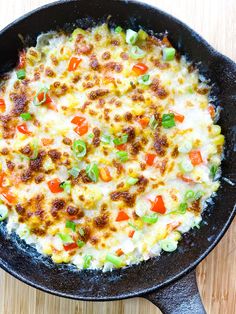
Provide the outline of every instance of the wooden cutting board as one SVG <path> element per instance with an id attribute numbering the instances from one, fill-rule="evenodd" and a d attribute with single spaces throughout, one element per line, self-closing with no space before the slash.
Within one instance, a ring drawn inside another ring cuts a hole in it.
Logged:
<path id="1" fill-rule="evenodd" d="M 134 314 L 143 313 L 156 314 L 161 313 L 156 307 L 144 299 L 138 298 L 122 301 L 98 303 L 72 301 L 57 297 L 41 292 L 22 283 L 0 270 L 0 314 Z M 217 49 L 231 58 L 236 61 L 236 0 L 210 0 L 206 1 L 202 0 L 148 0 L 148 2 L 170 13 L 183 21 L 189 25 L 199 33 L 210 43 Z M 234 221 L 224 238 L 213 252 L 198 266 L 197 270 L 199 289 L 208 314 L 236 314 L 236 219 Z M 2 28 L 10 22 L 25 13 L 41 5 L 51 2 L 47 0 L 0 0 L 0 28 Z"/>

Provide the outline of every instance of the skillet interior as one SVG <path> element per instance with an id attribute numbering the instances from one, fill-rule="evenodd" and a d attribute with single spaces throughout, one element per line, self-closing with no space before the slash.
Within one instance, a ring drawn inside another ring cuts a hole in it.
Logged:
<path id="1" fill-rule="evenodd" d="M 0 229 L 0 265 L 7 271 L 19 279 L 33 286 L 58 295 L 77 299 L 92 300 L 109 300 L 128 297 L 148 292 L 172 281 L 194 268 L 209 252 L 216 244 L 223 235 L 232 220 L 235 213 L 233 209 L 235 201 L 235 188 L 222 180 L 221 187 L 215 200 L 215 204 L 208 207 L 204 214 L 204 222 L 200 230 L 195 230 L 185 235 L 176 252 L 162 254 L 161 258 L 154 258 L 138 265 L 107 273 L 103 273 L 99 271 L 79 271 L 73 266 L 55 265 L 48 259 L 38 254 L 35 249 L 26 245 L 14 235 L 8 238 L 3 224 Z M 44 7 L 29 14 L 12 24 L 0 33 L 0 44 L 2 48 L 0 69 L 3 71 L 13 65 L 16 61 L 18 52 L 23 46 L 18 36 L 19 32 L 26 40 L 26 44 L 34 44 L 38 34 L 52 29 L 72 29 L 76 26 L 87 27 L 106 20 L 107 16 L 111 15 L 111 23 L 127 28 L 137 29 L 139 25 L 145 29 L 160 33 L 168 29 L 169 37 L 173 44 L 180 52 L 188 55 L 190 59 L 196 62 L 203 61 L 199 66 L 202 73 L 208 76 L 215 84 L 214 91 L 224 108 L 219 122 L 226 137 L 225 159 L 222 165 L 223 176 L 234 180 L 236 171 L 235 144 L 236 70 L 236 65 L 227 58 L 219 54 L 194 32 L 183 24 L 172 17 L 152 7 L 139 3 L 123 1 L 98 1 L 61 1 Z"/>

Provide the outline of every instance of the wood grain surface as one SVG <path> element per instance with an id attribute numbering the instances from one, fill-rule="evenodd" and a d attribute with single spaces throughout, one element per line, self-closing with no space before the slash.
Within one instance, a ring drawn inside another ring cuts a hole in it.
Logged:
<path id="1" fill-rule="evenodd" d="M 53 296 L 39 291 L 20 282 L 0 269 L 0 314 L 122 314 L 143 313 L 156 314 L 161 313 L 156 307 L 144 299 L 138 298 L 128 300 L 113 302 L 96 303 L 86 302 L 77 302 Z M 236 0 L 229 0 L 148 0 L 147 2 L 152 4 L 170 13 L 183 21 L 189 25 L 199 33 L 210 43 L 217 49 L 231 58 L 236 62 Z M 236 219 L 218 246 L 197 268 L 197 273 L 199 288 L 202 298 L 208 314 L 236 314 Z M 0 0 L 0 28 L 2 28 L 15 19 L 25 13 L 41 5 L 51 2 L 47 0 Z"/>

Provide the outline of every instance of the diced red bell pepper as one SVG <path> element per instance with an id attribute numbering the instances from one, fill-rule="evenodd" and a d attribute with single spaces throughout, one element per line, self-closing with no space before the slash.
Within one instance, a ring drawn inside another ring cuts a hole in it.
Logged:
<path id="1" fill-rule="evenodd" d="M 1 194 L 9 203 L 14 204 L 16 202 L 16 198 L 15 195 L 12 194 L 8 188 L 2 188 L 0 191 Z"/>
<path id="2" fill-rule="evenodd" d="M 78 67 L 80 63 L 82 60 L 81 58 L 74 57 L 73 56 L 70 60 L 68 67 L 68 71 L 75 71 Z"/>
<path id="3" fill-rule="evenodd" d="M 132 69 L 137 75 L 142 75 L 146 73 L 148 69 L 148 67 L 143 63 L 138 63 L 134 65 Z"/>
<path id="4" fill-rule="evenodd" d="M 149 118 L 147 117 L 142 117 L 144 118 L 141 118 L 138 120 L 139 124 L 143 127 L 141 128 L 146 128 L 148 126 L 149 122 Z"/>
<path id="5" fill-rule="evenodd" d="M 5 100 L 1 98 L 0 99 L 0 111 L 3 112 L 5 111 L 6 107 Z"/>
<path id="6" fill-rule="evenodd" d="M 151 210 L 158 213 L 163 214 L 165 214 L 166 210 L 163 199 L 161 195 L 157 195 L 154 201 L 153 203 L 152 201 L 152 206 Z"/>
<path id="7" fill-rule="evenodd" d="M 116 255 L 119 256 L 123 255 L 125 253 L 121 250 L 123 249 L 119 249 L 116 251 Z"/>
<path id="8" fill-rule="evenodd" d="M 189 152 L 189 157 L 193 166 L 195 166 L 200 164 L 204 161 L 202 159 L 201 152 L 198 150 L 194 150 Z"/>
<path id="9" fill-rule="evenodd" d="M 99 174 L 101 178 L 104 182 L 110 182 L 112 179 L 109 169 L 106 167 L 101 168 L 99 170 Z"/>
<path id="10" fill-rule="evenodd" d="M 39 102 L 42 102 L 44 99 L 45 97 L 45 102 L 44 100 L 43 104 L 48 104 L 52 102 L 52 100 L 50 96 L 46 93 L 46 96 L 44 92 L 40 92 L 42 93 L 39 93 L 37 97 Z"/>
<path id="11" fill-rule="evenodd" d="M 72 124 L 75 124 L 79 126 L 82 124 L 83 124 L 83 122 L 87 119 L 85 117 L 79 116 L 75 116 L 71 121 Z"/>
<path id="12" fill-rule="evenodd" d="M 1 172 L 0 175 L 0 187 L 4 186 L 3 185 L 3 182 L 5 177 L 5 173 L 3 172 Z"/>
<path id="13" fill-rule="evenodd" d="M 75 243 L 71 243 L 63 245 L 64 249 L 67 251 L 73 250 L 78 248 L 78 245 Z"/>
<path id="14" fill-rule="evenodd" d="M 131 230 L 131 232 L 130 230 L 128 235 L 131 239 L 132 238 L 135 232 L 135 230 Z"/>
<path id="15" fill-rule="evenodd" d="M 26 123 L 24 123 L 22 124 L 17 126 L 18 131 L 23 134 L 30 135 L 33 133 L 29 131 Z"/>
<path id="16" fill-rule="evenodd" d="M 81 136 L 87 133 L 88 131 L 88 124 L 86 120 L 84 123 L 80 125 L 75 128 L 74 129 L 75 132 Z"/>
<path id="17" fill-rule="evenodd" d="M 185 116 L 178 113 L 174 111 L 170 110 L 170 112 L 174 114 L 174 118 L 176 122 L 178 122 L 182 123 L 184 121 L 185 117 Z"/>
<path id="18" fill-rule="evenodd" d="M 117 149 L 121 151 L 125 151 L 127 147 L 127 145 L 125 144 L 119 144 L 121 145 L 117 145 L 116 148 Z"/>
<path id="19" fill-rule="evenodd" d="M 152 166 L 154 162 L 154 158 L 155 159 L 157 155 L 155 154 L 148 153 L 148 155 L 147 153 L 145 157 L 146 163 L 147 165 Z"/>
<path id="20" fill-rule="evenodd" d="M 56 179 L 53 179 L 47 182 L 49 188 L 52 193 L 59 193 L 64 191 L 63 188 L 60 187 L 61 182 L 60 181 L 58 178 L 54 178 Z"/>
<path id="21" fill-rule="evenodd" d="M 193 180 L 189 178 L 184 176 L 183 174 L 179 173 L 177 174 L 177 178 L 178 178 L 187 183 L 194 183 L 194 180 Z"/>
<path id="22" fill-rule="evenodd" d="M 123 211 L 119 211 L 119 212 L 116 219 L 117 222 L 122 221 L 128 220 L 129 218 L 129 216 Z"/>

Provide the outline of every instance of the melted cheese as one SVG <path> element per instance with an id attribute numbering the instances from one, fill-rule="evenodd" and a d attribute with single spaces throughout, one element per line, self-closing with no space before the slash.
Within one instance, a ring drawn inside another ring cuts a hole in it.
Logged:
<path id="1" fill-rule="evenodd" d="M 198 225 L 207 201 L 219 187 L 219 181 L 213 181 L 211 167 L 220 165 L 223 137 L 215 126 L 209 111 L 210 102 L 208 96 L 210 88 L 206 83 L 200 82 L 198 70 L 190 71 L 190 65 L 183 56 L 169 61 L 163 61 L 163 49 L 170 45 L 167 39 L 162 41 L 149 37 L 136 43 L 146 54 L 138 60 L 132 57 L 132 45 L 126 43 L 124 32 L 118 33 L 104 25 L 88 30 L 77 29 L 69 36 L 57 32 L 39 35 L 37 46 L 26 49 L 25 79 L 17 80 L 17 68 L 8 74 L 0 90 L 0 98 L 4 99 L 6 107 L 1 117 L 2 138 L 0 144 L 2 171 L 4 178 L 1 188 L 15 196 L 15 200 L 8 202 L 1 189 L 1 199 L 9 207 L 8 232 L 14 231 L 29 244 L 33 244 L 42 253 L 51 256 L 54 262 L 74 263 L 79 268 L 87 267 L 92 269 L 101 268 L 108 270 L 139 262 L 160 254 L 161 249 L 172 251 L 176 248 L 181 234 Z M 118 149 L 113 140 L 129 133 L 128 126 L 133 131 L 123 149 L 128 153 L 128 160 L 122 163 L 117 156 Z M 150 85 L 140 84 L 140 77 L 133 69 L 140 62 L 148 67 Z M 88 131 L 80 136 L 75 130 L 76 125 L 70 121 L 76 116 L 84 117 L 88 125 Z M 73 142 L 82 139 L 88 148 L 85 157 L 77 158 L 73 151 Z M 53 179 L 69 183 L 71 188 L 54 193 L 50 191 L 48 184 Z M 97 182 L 90 181 L 85 169 L 90 164 L 96 164 L 100 172 Z M 169 129 L 162 126 L 163 114 L 175 113 L 175 125 Z M 158 195 L 163 199 L 165 212 L 153 212 L 153 204 Z M 49 105 L 43 101 L 37 106 L 39 92 L 43 89 L 52 101 Z M 150 125 L 142 126 L 139 121 L 144 118 L 150 120 L 154 115 L 158 122 L 154 129 Z M 189 156 L 190 151 L 200 152 L 202 161 L 195 166 Z M 108 168 L 111 179 L 107 183 L 100 175 L 103 167 Z M 118 264 L 112 263 L 107 254 L 117 255 L 117 250 L 121 250 Z M 146 164 L 147 154 L 156 154 L 153 165 Z M 80 172 L 78 178 L 73 178 L 69 170 L 75 166 Z M 120 210 L 128 216 L 128 220 L 116 221 Z M 20 114 L 26 112 L 31 113 L 31 120 L 23 121 Z M 24 123 L 30 133 L 24 135 L 18 128 Z M 79 64 L 69 71 L 73 58 L 79 58 Z M 145 216 L 157 218 L 155 223 L 145 222 Z M 194 192 L 192 198 L 186 200 L 186 193 L 189 189 Z M 102 141 L 102 135 L 110 135 L 109 144 Z M 187 209 L 183 214 L 178 209 L 183 202 Z M 138 178 L 135 185 L 128 184 L 130 178 Z M 65 236 L 69 236 L 73 245 L 65 242 Z M 66 227 L 66 221 L 72 221 L 72 228 Z M 179 122 L 177 114 L 185 118 Z M 89 255 L 90 263 L 84 265 Z M 44 139 L 50 140 L 46 147 Z M 9 164 L 9 160 L 14 164 L 13 169 Z M 97 136 L 98 144 L 93 140 Z M 37 149 L 36 156 L 31 156 Z"/>

